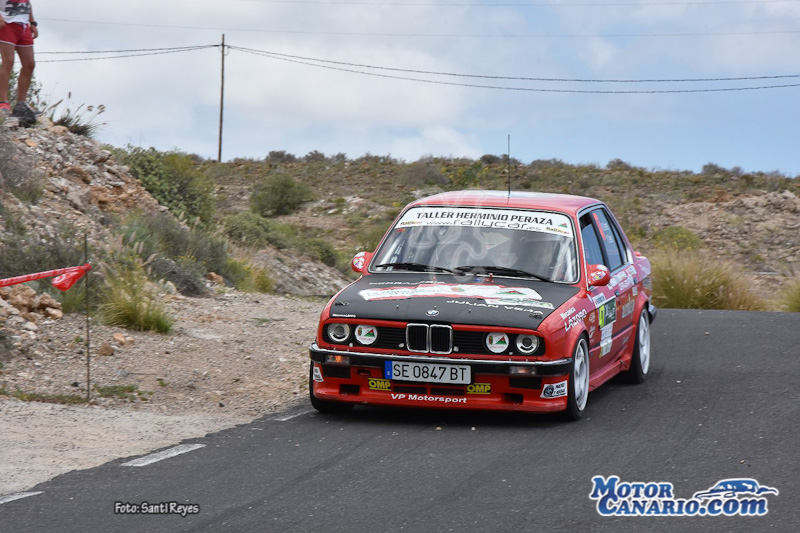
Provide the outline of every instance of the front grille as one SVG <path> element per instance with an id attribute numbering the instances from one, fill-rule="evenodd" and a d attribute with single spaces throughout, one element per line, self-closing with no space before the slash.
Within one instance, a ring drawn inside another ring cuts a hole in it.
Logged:
<path id="1" fill-rule="evenodd" d="M 424 324 L 409 324 L 406 329 L 407 350 L 415 352 L 429 352 L 428 343 L 428 326 Z"/>
<path id="2" fill-rule="evenodd" d="M 430 352 L 440 354 L 448 354 L 452 352 L 453 340 L 453 332 L 451 326 L 439 325 L 430 325 Z"/>

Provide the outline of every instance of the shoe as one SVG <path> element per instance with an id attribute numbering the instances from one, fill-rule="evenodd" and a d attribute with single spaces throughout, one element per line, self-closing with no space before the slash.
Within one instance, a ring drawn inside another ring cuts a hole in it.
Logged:
<path id="1" fill-rule="evenodd" d="M 11 107 L 9 102 L 0 102 L 0 112 L 11 113 Z"/>
<path id="2" fill-rule="evenodd" d="M 27 101 L 21 101 L 23 102 L 19 102 L 15 105 L 15 109 L 18 106 L 24 106 L 27 110 L 31 112 L 36 116 L 40 116 L 44 113 L 33 106 L 27 103 Z"/>
<path id="3" fill-rule="evenodd" d="M 21 127 L 29 127 L 33 125 L 37 122 L 37 116 L 34 110 L 25 102 L 17 102 L 13 109 L 11 116 L 19 119 Z"/>

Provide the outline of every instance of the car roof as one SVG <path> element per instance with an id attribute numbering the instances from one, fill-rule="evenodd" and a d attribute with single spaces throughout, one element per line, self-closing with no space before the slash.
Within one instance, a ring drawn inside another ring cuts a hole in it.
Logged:
<path id="1" fill-rule="evenodd" d="M 458 206 L 481 207 L 515 208 L 553 210 L 575 215 L 576 213 L 585 207 L 602 202 L 592 198 L 573 195 L 549 193 L 514 191 L 506 191 L 484 190 L 462 190 L 442 193 L 420 199 L 412 202 L 411 206 Z"/>

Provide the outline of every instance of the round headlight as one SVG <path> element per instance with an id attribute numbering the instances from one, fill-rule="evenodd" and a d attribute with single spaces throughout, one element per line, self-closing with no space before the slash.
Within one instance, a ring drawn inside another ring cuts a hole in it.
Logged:
<path id="1" fill-rule="evenodd" d="M 520 353 L 525 355 L 529 355 L 535 352 L 539 346 L 539 338 L 534 335 L 518 335 L 516 338 L 516 348 Z"/>
<path id="2" fill-rule="evenodd" d="M 366 325 L 358 325 L 355 330 L 355 335 L 358 342 L 364 345 L 370 345 L 376 342 L 378 336 L 378 332 L 376 326 Z"/>
<path id="3" fill-rule="evenodd" d="M 509 338 L 505 333 L 493 332 L 486 335 L 486 346 L 490 352 L 497 354 L 501 353 L 509 349 Z"/>
<path id="4" fill-rule="evenodd" d="M 351 330 L 349 324 L 336 323 L 332 323 L 327 326 L 327 331 L 328 335 L 332 341 L 339 343 L 343 343 L 349 338 Z"/>

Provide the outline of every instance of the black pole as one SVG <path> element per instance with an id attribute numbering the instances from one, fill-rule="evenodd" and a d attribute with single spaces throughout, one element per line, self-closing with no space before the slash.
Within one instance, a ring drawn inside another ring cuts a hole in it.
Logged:
<path id="1" fill-rule="evenodd" d="M 91 383 L 90 378 L 90 304 L 90 291 L 89 282 L 90 276 L 88 271 L 85 275 L 85 303 L 86 325 L 86 383 L 86 401 L 89 402 L 90 398 Z M 85 259 L 84 264 L 88 264 L 88 233 L 85 233 L 84 240 L 84 245 Z"/>
<path id="2" fill-rule="evenodd" d="M 221 163 L 222 149 L 223 125 L 224 95 L 225 67 L 225 35 L 222 33 L 221 52 L 221 78 L 220 101 L 219 131 L 218 146 L 218 163 Z"/>
<path id="3" fill-rule="evenodd" d="M 511 176 L 510 167 L 511 169 L 510 162 L 510 134 L 508 134 L 507 160 L 508 185 L 508 195 L 510 198 L 511 190 Z"/>

